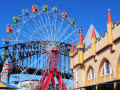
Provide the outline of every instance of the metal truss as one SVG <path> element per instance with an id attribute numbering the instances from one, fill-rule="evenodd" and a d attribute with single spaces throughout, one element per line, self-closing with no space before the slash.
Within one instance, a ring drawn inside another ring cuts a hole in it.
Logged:
<path id="1" fill-rule="evenodd" d="M 3 47 L 0 47 L 0 50 L 8 50 L 9 54 L 9 62 L 11 62 L 13 66 L 13 72 L 11 73 L 19 73 L 22 71 L 18 68 L 22 67 L 17 63 L 22 63 L 20 64 L 25 67 L 22 68 L 26 69 L 28 67 L 28 63 L 31 64 L 42 55 L 43 55 L 48 52 L 46 52 L 47 45 L 51 45 L 47 43 L 52 43 L 54 42 L 52 41 L 32 41 L 30 42 L 20 43 L 16 44 Z M 54 43 L 58 44 L 57 45 L 58 50 L 59 48 L 59 52 L 58 54 L 60 58 L 63 58 L 60 61 L 59 69 L 61 67 L 65 68 L 64 69 L 62 73 L 61 71 L 61 73 L 62 78 L 70 79 L 72 76 L 72 74 L 70 68 L 70 63 L 68 55 L 69 54 L 71 45 L 67 43 L 55 42 Z M 43 61 L 40 61 L 38 62 L 34 65 L 26 70 L 27 73 L 29 74 L 33 74 L 34 71 L 35 73 L 36 67 L 36 66 L 41 65 L 42 62 L 43 64 Z M 42 75 L 42 71 L 43 72 L 45 71 L 44 66 L 45 68 L 45 63 L 42 68 L 39 68 L 38 73 L 37 71 L 36 75 Z M 1 56 L 0 57 L 0 70 L 2 70 L 2 67 L 4 63 L 4 58 L 3 60 Z M 69 69 L 65 70 L 67 66 L 67 68 Z M 67 63 L 69 64 L 66 64 Z M 62 65 L 63 64 L 65 65 Z"/>

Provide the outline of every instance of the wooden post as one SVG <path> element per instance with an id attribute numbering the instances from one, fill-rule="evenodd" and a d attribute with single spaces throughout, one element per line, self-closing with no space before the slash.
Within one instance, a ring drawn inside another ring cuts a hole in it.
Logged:
<path id="1" fill-rule="evenodd" d="M 98 90 L 98 86 L 96 84 L 96 90 Z"/>
<path id="2" fill-rule="evenodd" d="M 114 82 L 114 90 L 116 89 L 117 82 Z"/>

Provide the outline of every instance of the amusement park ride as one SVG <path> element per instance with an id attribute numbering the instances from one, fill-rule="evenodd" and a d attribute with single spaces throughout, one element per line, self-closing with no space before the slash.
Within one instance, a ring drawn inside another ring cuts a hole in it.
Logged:
<path id="1" fill-rule="evenodd" d="M 43 5 L 41 10 L 37 5 L 32 5 L 32 9 L 31 11 L 27 9 L 22 9 L 22 15 L 15 15 L 13 16 L 13 20 L 14 24 L 12 25 L 8 24 L 6 27 L 7 37 L 3 37 L 3 47 L 0 47 L 0 50 L 4 50 L 2 52 L 2 59 L 0 56 L 0 63 L 4 68 L 2 69 L 2 73 L 7 71 L 7 74 L 11 73 L 20 74 L 24 74 L 27 79 L 33 80 L 33 77 L 30 76 L 30 74 L 35 75 L 42 75 L 41 79 L 40 79 L 39 83 L 36 84 L 36 86 L 35 90 L 47 90 L 49 87 L 51 82 L 53 84 L 51 85 L 53 90 L 56 90 L 57 85 L 59 89 L 63 90 L 67 90 L 67 86 L 68 86 L 70 82 L 69 80 L 73 80 L 73 74 L 71 70 L 70 69 L 70 63 L 69 54 L 71 46 L 71 41 L 72 41 L 77 44 L 79 34 L 75 24 L 75 20 L 76 19 L 72 18 L 68 21 L 68 16 L 66 10 L 61 13 L 57 7 L 53 7 L 51 10 L 48 6 L 49 5 Z M 1 80 L 4 80 L 4 74 L 1 74 Z M 57 78 L 58 82 L 57 84 L 55 79 Z M 62 79 L 66 79 L 66 81 L 64 80 Z"/>

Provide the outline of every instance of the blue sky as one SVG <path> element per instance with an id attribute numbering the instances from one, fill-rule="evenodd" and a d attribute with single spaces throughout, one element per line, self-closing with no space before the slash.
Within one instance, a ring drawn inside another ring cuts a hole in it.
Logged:
<path id="1" fill-rule="evenodd" d="M 83 27 L 83 34 L 85 35 L 91 23 L 92 23 L 100 34 L 102 34 L 106 29 L 107 15 L 109 7 L 111 10 L 112 17 L 114 22 L 116 21 L 117 23 L 120 19 L 119 5 L 120 1 L 118 0 L 85 0 L 2 0 L 0 3 L 1 12 L 0 17 L 0 33 L 5 33 L 6 24 L 10 24 L 12 23 L 12 19 L 13 15 L 20 15 L 23 8 L 26 8 L 31 9 L 31 6 L 34 4 L 38 4 L 36 5 L 42 6 L 43 4 L 47 4 L 51 7 L 56 6 L 61 10 L 59 11 L 67 11 L 69 16 L 69 17 L 73 18 L 72 17 L 76 18 L 76 24 Z M 2 39 L 2 35 L 1 34 L 0 39 Z"/>

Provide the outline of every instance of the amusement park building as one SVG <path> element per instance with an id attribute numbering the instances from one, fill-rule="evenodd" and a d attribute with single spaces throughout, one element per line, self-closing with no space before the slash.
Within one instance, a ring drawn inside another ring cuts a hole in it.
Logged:
<path id="1" fill-rule="evenodd" d="M 111 90 L 120 90 L 120 24 L 114 23 L 113 23 L 111 15 L 110 10 L 108 10 L 107 31 L 105 31 L 105 35 L 101 35 L 100 38 L 97 38 L 96 32 L 93 26 L 91 39 L 91 44 L 87 47 L 86 48 L 82 38 L 81 32 L 80 31 L 79 41 L 74 50 L 74 47 L 72 42 L 71 51 L 69 54 L 69 55 L 71 58 L 71 69 L 74 73 L 74 89 L 77 90 L 106 90 L 104 89 Z"/>

